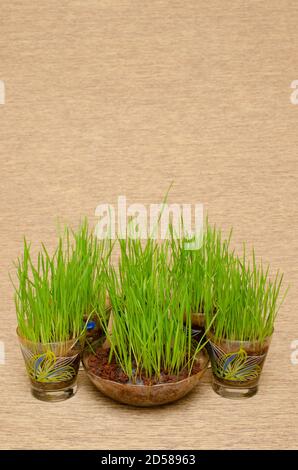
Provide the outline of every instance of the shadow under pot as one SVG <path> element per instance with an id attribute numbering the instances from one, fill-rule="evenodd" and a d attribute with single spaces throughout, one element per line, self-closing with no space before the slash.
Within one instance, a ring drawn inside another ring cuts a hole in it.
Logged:
<path id="1" fill-rule="evenodd" d="M 82 351 L 84 340 L 81 338 L 72 339 L 64 342 L 44 343 L 38 343 L 30 341 L 24 338 L 17 332 L 23 357 L 25 362 L 26 369 L 31 383 L 31 390 L 34 397 L 40 400 L 57 402 L 65 400 L 73 396 L 77 390 L 77 378 L 80 362 L 80 356 Z"/>
<path id="2" fill-rule="evenodd" d="M 178 377 L 164 377 L 168 381 L 147 384 L 140 380 L 136 383 L 131 382 L 125 374 L 118 368 L 116 364 L 112 364 L 112 374 L 113 378 L 107 378 L 106 372 L 102 366 L 106 364 L 109 351 L 101 348 L 94 344 L 91 350 L 85 350 L 83 356 L 83 364 L 89 378 L 96 388 L 105 395 L 121 403 L 134 406 L 143 407 L 149 407 L 161 405 L 176 401 L 186 395 L 196 386 L 206 370 L 209 360 L 207 353 L 204 350 L 200 351 L 196 359 L 192 374 Z"/>
<path id="3" fill-rule="evenodd" d="M 266 338 L 262 343 L 255 341 L 243 341 L 216 339 L 212 334 L 208 334 L 209 341 L 208 346 L 208 351 L 210 356 L 213 375 L 213 388 L 215 392 L 223 397 L 235 399 L 248 398 L 256 394 L 258 390 L 258 386 L 260 377 L 270 344 L 271 336 Z"/>

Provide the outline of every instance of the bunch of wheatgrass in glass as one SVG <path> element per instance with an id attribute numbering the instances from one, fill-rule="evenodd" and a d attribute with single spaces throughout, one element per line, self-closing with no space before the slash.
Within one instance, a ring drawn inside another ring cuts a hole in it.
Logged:
<path id="1" fill-rule="evenodd" d="M 233 253 L 229 253 L 217 271 L 214 295 L 215 311 L 207 311 L 206 318 L 206 325 L 212 323 L 212 332 L 215 340 L 222 340 L 257 342 L 261 344 L 273 333 L 275 318 L 287 292 L 285 292 L 280 303 L 278 300 L 280 296 L 283 277 L 278 271 L 275 276 L 271 277 L 269 271 L 269 264 L 265 269 L 262 262 L 257 263 L 254 251 L 250 260 L 246 260 L 245 247 L 242 257 L 238 257 Z"/>
<path id="2" fill-rule="evenodd" d="M 16 263 L 18 283 L 15 287 L 15 302 L 19 335 L 33 342 L 47 343 L 56 342 L 62 342 L 79 337 L 84 333 L 87 320 L 94 311 L 104 312 L 106 297 L 106 291 L 101 269 L 102 259 L 106 256 L 104 245 L 95 238 L 88 228 L 88 223 L 86 219 L 76 232 L 66 228 L 64 234 L 59 236 L 57 248 L 51 256 L 43 244 L 37 256 L 37 262 L 33 262 L 30 246 L 24 238 L 23 256 Z"/>
<path id="3" fill-rule="evenodd" d="M 103 327 L 110 345 L 110 359 L 115 358 L 120 367 L 132 382 L 136 383 L 143 378 L 158 382 L 163 374 L 178 376 L 183 371 L 191 374 L 196 356 L 204 345 L 196 343 L 192 340 L 190 323 L 185 325 L 184 320 L 187 301 L 187 284 L 183 278 L 179 278 L 173 275 L 171 263 L 171 243 L 168 239 L 160 244 L 150 238 L 143 243 L 138 239 L 127 238 L 119 241 L 121 253 L 117 270 L 110 266 L 108 276 L 108 290 L 112 307 L 112 328 L 107 324 Z"/>
<path id="4" fill-rule="evenodd" d="M 177 278 L 184 279 L 187 285 L 187 311 L 191 313 L 197 313 L 204 314 L 207 312 L 214 312 L 215 304 L 215 295 L 218 278 L 217 273 L 221 270 L 221 266 L 225 265 L 229 256 L 229 246 L 232 232 L 231 230 L 228 239 L 223 238 L 222 232 L 214 224 L 213 228 L 206 219 L 200 243 L 196 248 L 195 240 L 187 237 L 179 238 L 175 237 L 173 230 L 170 230 L 171 238 L 172 267 L 173 275 Z"/>

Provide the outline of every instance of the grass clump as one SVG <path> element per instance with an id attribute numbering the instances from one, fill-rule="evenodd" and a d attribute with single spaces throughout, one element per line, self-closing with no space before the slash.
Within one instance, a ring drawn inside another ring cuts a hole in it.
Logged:
<path id="1" fill-rule="evenodd" d="M 15 287 L 15 301 L 19 334 L 30 341 L 43 343 L 60 342 L 79 337 L 84 331 L 87 318 L 94 312 L 103 312 L 106 299 L 101 263 L 105 256 L 105 245 L 101 243 L 89 232 L 87 220 L 85 220 L 76 232 L 66 228 L 64 234 L 59 237 L 57 248 L 52 256 L 43 244 L 38 254 L 36 264 L 32 258 L 30 244 L 24 239 L 23 255 L 16 263 L 18 283 Z"/>
<path id="2" fill-rule="evenodd" d="M 257 263 L 254 252 L 250 261 L 246 260 L 245 251 L 241 259 L 231 254 L 227 257 L 226 263 L 221 266 L 217 274 L 217 280 L 215 294 L 216 313 L 214 319 L 210 312 L 207 316 L 207 325 L 211 320 L 213 323 L 212 328 L 215 339 L 223 339 L 245 341 L 256 341 L 262 344 L 267 336 L 271 336 L 273 332 L 276 316 L 286 294 L 284 294 L 281 302 L 277 302 L 280 296 L 283 278 L 283 274 L 277 273 L 272 279 L 269 273 L 269 265 L 265 269 L 262 263 Z"/>
<path id="3" fill-rule="evenodd" d="M 230 248 L 232 229 L 226 239 L 216 225 L 212 227 L 206 219 L 200 248 L 193 250 L 185 250 L 184 246 L 189 240 L 178 240 L 171 236 L 171 246 L 173 261 L 173 276 L 180 280 L 184 278 L 187 285 L 187 300 L 186 313 L 203 313 L 205 317 L 205 329 L 213 332 L 215 339 L 222 339 L 264 342 L 265 338 L 271 335 L 273 331 L 275 319 L 282 302 L 278 303 L 283 277 L 279 273 L 272 279 L 269 272 L 269 266 L 265 269 L 262 264 L 257 262 L 253 251 L 251 262 L 246 259 L 245 250 L 242 257 L 237 256 Z"/>
<path id="4" fill-rule="evenodd" d="M 211 227 L 207 218 L 202 236 L 202 242 L 199 248 L 189 250 L 185 248 L 189 244 L 189 240 L 185 238 L 181 240 L 171 237 L 171 246 L 173 262 L 173 276 L 183 279 L 187 286 L 187 310 L 191 313 L 213 313 L 215 309 L 215 296 L 218 280 L 218 272 L 220 272 L 222 266 L 226 264 L 229 257 L 229 246 L 232 232 L 231 230 L 228 238 L 224 239 L 220 230 L 215 226 Z"/>
<path id="5" fill-rule="evenodd" d="M 185 311 L 187 303 L 187 285 L 179 278 L 172 275 L 171 254 L 171 245 L 169 241 L 159 244 L 149 238 L 143 246 L 140 240 L 127 239 L 119 241 L 121 254 L 118 269 L 111 268 L 108 277 L 108 288 L 113 314 L 113 322 L 111 332 L 106 324 L 104 328 L 110 344 L 110 358 L 115 357 L 117 362 L 129 379 L 136 383 L 139 377 L 153 378 L 158 381 L 163 373 L 178 376 L 182 370 L 186 370 L 190 375 L 196 355 L 203 345 L 194 344 L 191 334 L 191 324 L 184 324 Z"/>

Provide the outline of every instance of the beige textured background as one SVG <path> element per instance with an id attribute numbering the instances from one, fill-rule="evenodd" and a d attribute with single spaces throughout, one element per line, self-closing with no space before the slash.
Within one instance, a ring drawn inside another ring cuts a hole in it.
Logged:
<path id="1" fill-rule="evenodd" d="M 290 103 L 290 83 L 298 77 L 298 3 L 294 0 L 207 1 L 199 0 L 74 0 L 70 1 L 2 0 L 0 12 L 0 78 L 6 84 L 6 105 L 0 105 L 1 193 L 0 198 L 0 257 L 1 261 L 0 338 L 6 344 L 6 365 L 0 365 L 0 444 L 1 448 L 261 448 L 297 448 L 298 440 L 298 365 L 292 365 L 290 343 L 298 337 L 297 299 L 298 159 L 298 107 Z M 173 406 L 140 410 L 118 405 L 99 395 L 81 373 L 79 393 L 72 400 L 55 405 L 41 403 L 31 397 L 14 331 L 15 319 L 12 290 L 7 274 L 20 249 L 24 233 L 37 248 L 40 239 L 53 246 L 57 220 L 75 223 L 85 214 L 93 220 L 96 206 L 102 202 L 116 203 L 118 195 L 125 194 L 130 202 L 160 202 L 171 180 L 175 182 L 170 198 L 171 202 L 203 202 L 212 220 L 226 228 L 234 225 L 234 241 L 239 248 L 244 239 L 267 261 L 283 270 L 291 289 L 280 314 L 258 396 L 240 403 L 221 399 L 210 388 L 208 375 L 192 395 Z"/>

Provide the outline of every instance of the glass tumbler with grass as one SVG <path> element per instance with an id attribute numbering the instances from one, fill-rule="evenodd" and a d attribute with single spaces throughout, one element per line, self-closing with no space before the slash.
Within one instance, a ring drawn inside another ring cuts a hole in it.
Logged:
<path id="1" fill-rule="evenodd" d="M 36 398 L 46 401 L 60 401 L 69 398 L 75 394 L 77 389 L 77 379 L 81 354 L 83 349 L 87 322 L 92 309 L 92 305 L 94 278 L 98 261 L 97 242 L 88 232 L 86 221 L 75 234 L 66 228 L 65 234 L 59 238 L 58 247 L 51 256 L 43 244 L 34 264 L 30 246 L 24 239 L 23 255 L 17 262 L 17 272 L 18 284 L 15 288 L 15 301 L 18 325 L 17 333 L 27 372 L 30 380 L 32 393 Z"/>
<path id="2" fill-rule="evenodd" d="M 269 268 L 264 270 L 262 264 L 258 265 L 253 252 L 252 263 L 246 263 L 245 254 L 241 260 L 231 255 L 226 265 L 222 266 L 217 274 L 216 301 L 216 312 L 209 312 L 205 323 L 212 324 L 208 333 L 209 345 L 213 375 L 213 390 L 222 397 L 238 399 L 251 397 L 257 393 L 262 370 L 266 359 L 274 328 L 275 317 L 282 302 L 278 305 L 278 299 L 280 292 L 283 276 L 278 273 L 273 280 L 269 278 Z"/>

